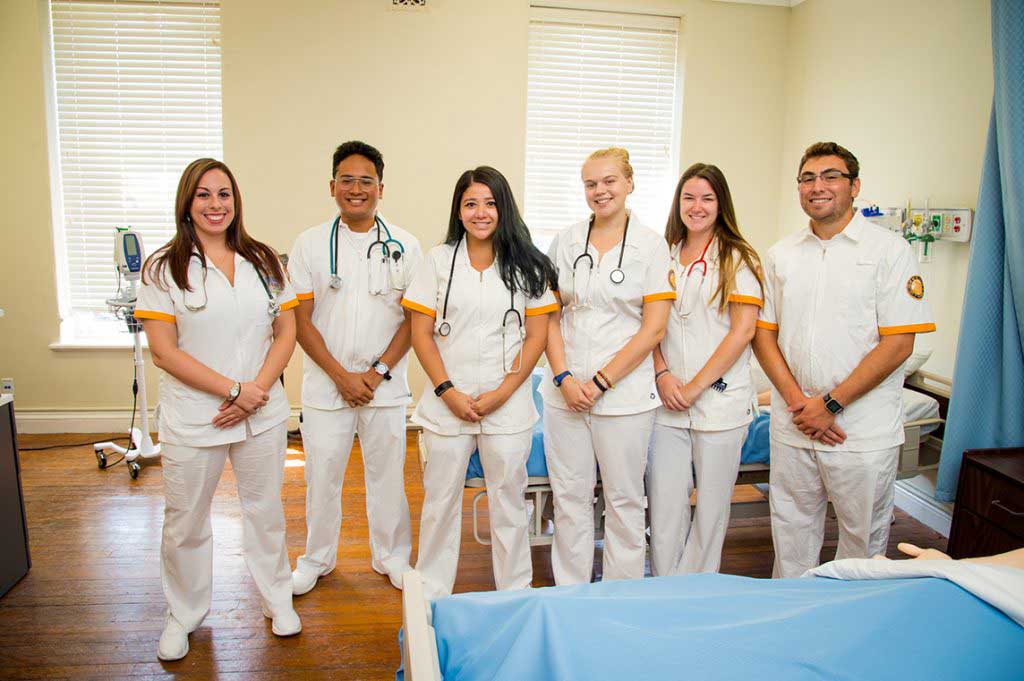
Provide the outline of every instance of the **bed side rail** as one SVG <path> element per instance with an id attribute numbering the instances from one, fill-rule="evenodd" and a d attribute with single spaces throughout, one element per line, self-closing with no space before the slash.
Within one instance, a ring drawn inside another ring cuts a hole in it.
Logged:
<path id="1" fill-rule="evenodd" d="M 402 579 L 403 584 L 402 599 L 403 609 L 402 620 L 404 632 L 402 655 L 403 659 L 404 677 L 406 681 L 442 681 L 438 662 L 434 629 L 430 626 L 429 611 L 429 604 L 424 597 L 422 576 L 416 570 L 404 572 Z"/>

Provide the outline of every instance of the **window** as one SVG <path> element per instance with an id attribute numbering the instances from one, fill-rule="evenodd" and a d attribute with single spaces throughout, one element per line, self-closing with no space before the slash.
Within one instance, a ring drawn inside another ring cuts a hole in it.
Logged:
<path id="1" fill-rule="evenodd" d="M 112 0 L 52 0 L 50 7 L 52 47 L 52 136 L 54 153 L 55 187 L 54 225 L 62 342 L 107 337 L 124 325 L 114 326 L 104 301 L 115 293 L 118 283 L 112 257 L 114 228 L 130 226 L 140 233 L 147 255 L 162 245 L 174 234 L 174 200 L 180 173 L 189 162 L 203 156 L 222 158 L 220 23 L 220 4 L 195 0 L 117 2 Z"/>
<path id="2" fill-rule="evenodd" d="M 677 94 L 677 68 L 678 18 L 532 7 L 530 19 L 525 204 L 527 223 L 540 243 L 548 243 L 556 232 L 588 215 L 579 172 L 586 155 L 599 148 L 618 145 L 628 149 L 634 169 L 635 190 L 628 202 L 640 220 L 660 233 L 664 226 L 678 173 L 679 104 Z"/>

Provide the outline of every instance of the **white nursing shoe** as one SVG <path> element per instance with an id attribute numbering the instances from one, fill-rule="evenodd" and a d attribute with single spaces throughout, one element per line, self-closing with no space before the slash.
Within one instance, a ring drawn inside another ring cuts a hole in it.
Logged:
<path id="1" fill-rule="evenodd" d="M 172 661 L 179 660 L 185 657 L 189 651 L 188 634 L 183 627 L 169 612 L 165 619 L 165 625 L 158 644 L 158 659 L 165 661 Z"/>
<path id="2" fill-rule="evenodd" d="M 279 607 L 277 614 L 272 613 L 265 603 L 262 608 L 262 612 L 265 617 L 272 619 L 272 631 L 276 636 L 283 637 L 291 636 L 301 632 L 301 622 L 298 615 L 291 606 Z"/>
<path id="3" fill-rule="evenodd" d="M 291 574 L 293 595 L 302 595 L 307 593 L 315 587 L 320 576 L 318 573 L 298 568 Z"/>

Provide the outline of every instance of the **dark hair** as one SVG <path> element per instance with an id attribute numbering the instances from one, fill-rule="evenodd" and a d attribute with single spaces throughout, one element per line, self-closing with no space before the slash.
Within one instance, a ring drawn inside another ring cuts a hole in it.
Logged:
<path id="1" fill-rule="evenodd" d="M 281 283 L 285 281 L 284 271 L 277 252 L 248 235 L 243 224 L 242 200 L 235 177 L 223 162 L 209 158 L 201 158 L 189 164 L 183 172 L 178 185 L 175 206 L 176 233 L 168 243 L 153 253 L 146 261 L 143 277 L 152 277 L 160 286 L 164 268 L 169 267 L 172 280 L 179 289 L 192 291 L 188 278 L 188 267 L 194 250 L 199 252 L 200 257 L 205 263 L 205 253 L 195 231 L 190 212 L 194 197 L 202 177 L 211 170 L 218 169 L 224 172 L 230 180 L 234 203 L 234 217 L 226 232 L 227 246 L 247 259 L 266 280 Z"/>
<path id="2" fill-rule="evenodd" d="M 809 146 L 805 151 L 800 161 L 797 173 L 801 172 L 805 164 L 809 159 L 824 156 L 836 156 L 842 159 L 845 163 L 850 174 L 855 178 L 859 177 L 859 162 L 852 152 L 840 145 L 834 142 L 818 142 Z"/>
<path id="3" fill-rule="evenodd" d="M 540 297 L 546 288 L 556 289 L 556 272 L 550 260 L 534 244 L 529 230 L 522 218 L 507 180 L 498 170 L 488 166 L 482 166 L 464 172 L 457 181 L 453 195 L 450 217 L 445 243 L 454 246 L 465 233 L 460 214 L 462 196 L 472 183 L 479 183 L 488 187 L 494 197 L 499 218 L 492 242 L 501 278 L 509 289 L 515 288 L 534 298 Z"/>
<path id="4" fill-rule="evenodd" d="M 688 229 L 682 219 L 679 208 L 683 185 L 692 178 L 701 178 L 709 183 L 718 201 L 718 212 L 713 230 L 713 236 L 718 238 L 719 279 L 717 288 L 712 297 L 719 297 L 719 311 L 724 311 L 727 305 L 729 293 L 734 289 L 738 263 L 735 256 L 743 261 L 756 278 L 763 294 L 763 284 L 759 257 L 756 252 L 744 238 L 739 229 L 729 186 L 722 171 L 714 164 L 695 163 L 684 172 L 677 185 L 665 230 L 665 236 L 670 248 L 681 242 L 685 244 L 688 237 Z"/>
<path id="5" fill-rule="evenodd" d="M 338 165 L 345 159 L 354 155 L 359 155 L 368 159 L 374 166 L 377 173 L 377 177 L 378 181 L 383 181 L 384 167 L 384 161 L 381 152 L 374 147 L 362 141 L 352 140 L 354 141 L 348 141 L 338 146 L 333 155 L 331 173 L 332 179 L 337 171 Z"/>

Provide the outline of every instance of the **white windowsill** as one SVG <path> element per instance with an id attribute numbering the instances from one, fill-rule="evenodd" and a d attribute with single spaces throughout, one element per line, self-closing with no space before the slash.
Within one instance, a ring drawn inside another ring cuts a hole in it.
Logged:
<path id="1" fill-rule="evenodd" d="M 125 322 L 108 313 L 75 313 L 60 323 L 60 339 L 47 346 L 54 351 L 106 351 L 131 350 L 133 346 L 133 336 L 128 330 Z M 141 343 L 144 350 L 148 349 L 147 339 L 143 333 Z"/>

